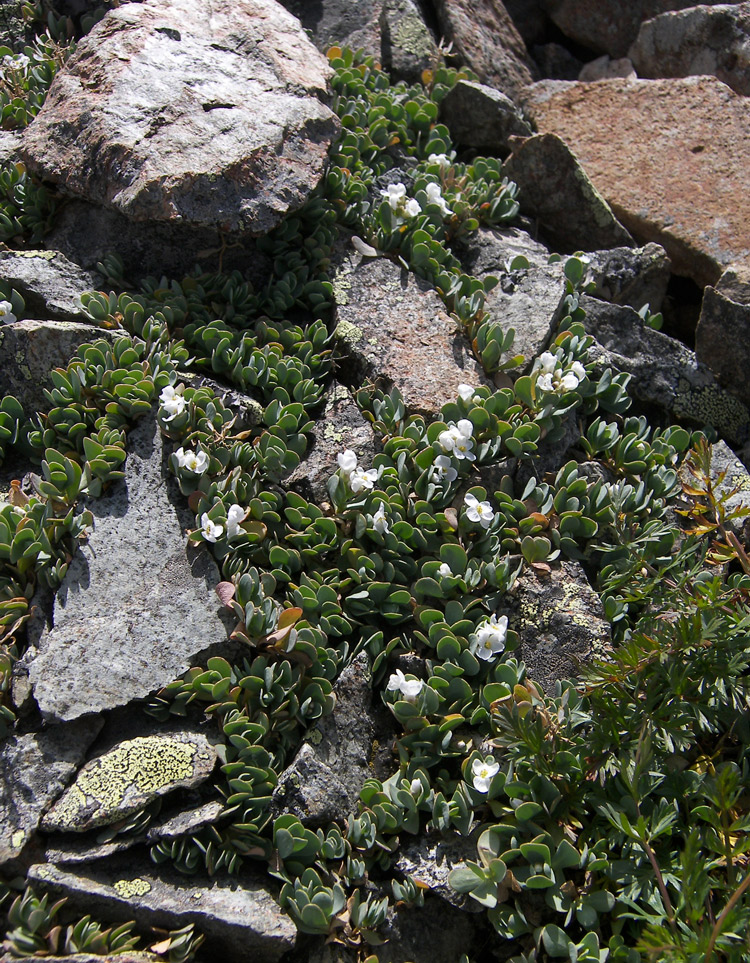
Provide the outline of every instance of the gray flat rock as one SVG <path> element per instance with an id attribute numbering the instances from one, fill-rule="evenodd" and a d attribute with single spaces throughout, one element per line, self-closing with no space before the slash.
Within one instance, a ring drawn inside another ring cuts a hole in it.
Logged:
<path id="1" fill-rule="evenodd" d="M 54 626 L 40 637 L 39 653 L 30 664 L 29 675 L 37 702 L 45 717 L 69 719 L 141 699 L 173 680 L 205 656 L 225 650 L 227 631 L 213 588 L 219 581 L 219 570 L 205 548 L 187 548 L 184 531 L 195 523 L 168 471 L 160 434 L 153 415 L 144 418 L 130 434 L 124 480 L 115 484 L 106 496 L 90 501 L 96 527 L 87 544 L 74 556 L 54 601 Z"/>
<path id="2" fill-rule="evenodd" d="M 68 871 L 53 864 L 36 864 L 29 869 L 29 881 L 40 888 L 68 898 L 70 909 L 117 921 L 137 918 L 141 925 L 175 929 L 192 923 L 204 934 L 217 959 L 230 959 L 239 963 L 273 963 L 294 945 L 297 930 L 263 885 L 250 877 L 245 877 L 240 887 L 235 880 L 206 880 L 161 870 L 157 872 L 148 860 L 137 861 L 127 855 Z"/>
<path id="3" fill-rule="evenodd" d="M 298 209 L 321 178 L 329 144 L 338 130 L 338 119 L 320 100 L 331 72 L 326 60 L 308 40 L 298 21 L 273 0 L 147 0 L 116 7 L 84 38 L 55 79 L 42 109 L 24 135 L 23 157 L 30 168 L 66 194 L 118 209 L 137 221 L 175 222 L 262 234 L 272 229 L 288 211 Z"/>
<path id="4" fill-rule="evenodd" d="M 0 278 L 18 291 L 24 298 L 27 314 L 43 320 L 51 319 L 69 321 L 88 322 L 88 318 L 84 315 L 79 296 L 86 291 L 98 290 L 103 281 L 95 272 L 85 271 L 57 251 L 0 251 Z"/>
<path id="5" fill-rule="evenodd" d="M 89 747 L 101 729 L 102 720 L 96 716 L 87 719 L 48 728 L 37 733 L 10 736 L 0 747 L 0 864 L 4 864 L 18 857 L 37 828 L 43 814 L 64 789 L 82 762 Z"/>
<path id="6" fill-rule="evenodd" d="M 596 286 L 594 294 L 597 298 L 619 304 L 629 305 L 638 310 L 648 303 L 652 312 L 660 311 L 670 277 L 671 263 L 663 247 L 653 242 L 637 248 L 619 247 L 608 250 L 589 252 L 589 269 Z"/>
<path id="7" fill-rule="evenodd" d="M 530 136 L 533 131 L 511 99 L 493 88 L 482 84 L 461 80 L 448 92 L 441 102 L 440 109 L 441 120 L 448 126 L 454 139 L 463 145 L 485 151 L 506 153 L 510 150 L 508 138 L 512 136 Z"/>
<path id="8" fill-rule="evenodd" d="M 750 379 L 748 375 L 750 363 L 750 264 L 740 264 L 724 272 L 715 287 L 709 286 L 705 288 L 696 334 L 695 346 L 697 359 L 708 368 L 728 391 L 735 395 L 746 405 L 750 405 Z"/>

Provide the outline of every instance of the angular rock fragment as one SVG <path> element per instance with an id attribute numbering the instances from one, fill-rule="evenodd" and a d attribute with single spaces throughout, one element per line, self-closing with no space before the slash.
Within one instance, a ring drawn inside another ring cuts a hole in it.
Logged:
<path id="1" fill-rule="evenodd" d="M 709 370 L 698 362 L 694 353 L 679 342 L 645 325 L 642 318 L 629 307 L 610 304 L 585 296 L 579 301 L 586 314 L 585 327 L 598 343 L 591 349 L 591 356 L 601 363 L 631 374 L 629 392 L 640 404 L 665 412 L 668 418 L 684 420 L 699 427 L 712 426 L 731 444 L 742 445 L 750 433 L 750 414 L 741 401 L 721 388 Z"/>
<path id="2" fill-rule="evenodd" d="M 604 79 L 615 78 L 635 79 L 637 75 L 630 58 L 611 59 L 607 54 L 584 65 L 579 74 L 577 79 L 582 82 L 593 82 Z"/>
<path id="3" fill-rule="evenodd" d="M 282 5 L 299 20 L 303 28 L 309 32 L 317 48 L 324 53 L 333 45 L 346 46 L 354 50 L 363 49 L 365 54 L 379 59 L 381 54 L 381 33 L 380 20 L 385 0 L 318 0 L 312 4 L 309 0 L 282 0 Z"/>
<path id="4" fill-rule="evenodd" d="M 726 266 L 750 257 L 750 193 L 743 185 L 750 162 L 750 102 L 711 76 L 658 80 L 606 80 L 593 84 L 542 82 L 529 89 L 524 104 L 541 131 L 562 136 L 584 167 L 593 184 L 610 205 L 619 220 L 639 242 L 654 241 L 666 248 L 675 273 L 693 278 L 699 285 L 714 284 Z"/>
<path id="5" fill-rule="evenodd" d="M 361 465 L 370 466 L 377 449 L 375 434 L 369 422 L 365 420 L 350 390 L 343 385 L 335 383 L 328 390 L 326 403 L 322 416 L 316 421 L 310 450 L 302 462 L 285 480 L 285 486 L 298 491 L 306 498 L 313 498 L 317 503 L 329 498 L 327 487 L 328 479 L 339 469 L 337 455 L 347 449 L 354 450 Z"/>
<path id="6" fill-rule="evenodd" d="M 402 874 L 412 876 L 420 882 L 426 884 L 431 892 L 453 906 L 471 913 L 482 912 L 480 904 L 467 895 L 457 893 L 448 882 L 448 876 L 453 869 L 469 860 L 477 861 L 477 834 L 473 833 L 466 837 L 450 831 L 443 833 L 431 833 L 423 835 L 415 841 L 402 846 L 394 866 L 395 870 Z"/>
<path id="7" fill-rule="evenodd" d="M 535 66 L 527 54 L 523 40 L 500 0 L 436 0 L 435 6 L 441 34 L 453 45 L 453 52 L 476 73 L 480 81 L 499 90 L 512 99 L 517 99 L 525 87 L 536 79 L 537 73 Z"/>
<path id="8" fill-rule="evenodd" d="M 29 734 L 9 736 L 0 749 L 0 864 L 5 864 L 19 856 L 38 826 L 42 815 L 63 790 L 81 764 L 89 747 L 101 729 L 102 720 L 96 716 Z"/>
<path id="9" fill-rule="evenodd" d="M 562 315 L 563 301 L 566 291 L 562 263 L 548 263 L 548 250 L 517 227 L 499 230 L 481 229 L 456 248 L 464 271 L 481 278 L 491 275 L 499 278 L 499 284 L 487 294 L 485 308 L 491 319 L 499 322 L 505 330 L 513 328 L 516 334 L 511 353 L 524 355 L 527 369 L 535 357 L 545 349 L 558 321 Z M 513 269 L 513 261 L 519 257 L 525 258 L 529 266 Z"/>
<path id="10" fill-rule="evenodd" d="M 521 211 L 537 219 L 541 231 L 559 251 L 570 252 L 596 247 L 607 248 L 627 244 L 632 240 L 628 232 L 617 219 L 610 206 L 595 187 L 576 156 L 562 138 L 553 134 L 540 134 L 514 143 L 513 152 L 504 164 L 503 173 L 518 184 Z"/>
<path id="11" fill-rule="evenodd" d="M 750 95 L 750 2 L 738 3 L 724 3 L 714 6 L 704 4 L 660 15 L 642 24 L 628 55 L 641 78 L 664 78 L 711 74 L 740 94 Z"/>
<path id="12" fill-rule="evenodd" d="M 46 411 L 50 406 L 44 395 L 44 389 L 53 387 L 49 376 L 52 369 L 66 365 L 81 345 L 102 338 L 112 339 L 112 333 L 88 324 L 60 321 L 27 320 L 0 326 L 0 354 L 4 362 L 0 366 L 0 395 L 11 394 L 18 398 L 29 416 L 39 410 Z"/>
<path id="13" fill-rule="evenodd" d="M 245 876 L 241 887 L 232 879 L 207 881 L 189 877 L 164 869 L 156 870 L 150 860 L 137 861 L 128 856 L 121 856 L 88 866 L 67 870 L 52 864 L 37 864 L 29 870 L 29 881 L 39 888 L 67 898 L 70 909 L 116 921 L 138 918 L 140 925 L 174 929 L 193 923 L 198 931 L 203 933 L 217 958 L 235 960 L 239 963 L 273 963 L 294 945 L 297 930 L 263 885 L 251 876 Z"/>
<path id="14" fill-rule="evenodd" d="M 338 323 L 335 334 L 341 349 L 351 360 L 353 381 L 366 377 L 388 388 L 396 386 L 411 410 L 434 415 L 444 403 L 457 397 L 459 383 L 478 385 L 485 382 L 483 371 L 472 355 L 467 340 L 446 312 L 442 302 L 431 286 L 384 258 L 358 263 L 358 259 L 344 257 L 340 262 L 333 281 Z"/>
<path id="15" fill-rule="evenodd" d="M 736 266 L 725 271 L 714 288 L 710 286 L 705 288 L 696 335 L 696 358 L 710 370 L 720 383 L 746 405 L 750 405 L 750 264 Z"/>
<path id="16" fill-rule="evenodd" d="M 153 416 L 146 416 L 129 435 L 124 481 L 117 482 L 106 495 L 91 502 L 96 526 L 87 543 L 73 558 L 55 599 L 54 625 L 40 640 L 39 651 L 28 669 L 34 695 L 45 717 L 69 719 L 141 699 L 173 680 L 205 655 L 225 649 L 227 632 L 213 588 L 219 581 L 218 567 L 205 550 L 187 548 L 184 531 L 195 523 L 172 479 L 167 476 L 163 443 Z"/>
<path id="17" fill-rule="evenodd" d="M 660 245 L 651 243 L 639 248 L 622 247 L 601 251 L 589 252 L 589 270 L 596 285 L 594 292 L 595 297 L 618 304 L 626 304 L 638 310 L 648 303 L 652 312 L 658 312 L 661 308 L 670 278 L 671 263 L 665 251 Z"/>
<path id="18" fill-rule="evenodd" d="M 41 320 L 55 320 L 85 322 L 89 320 L 83 313 L 80 297 L 82 293 L 97 289 L 101 286 L 102 280 L 98 274 L 83 270 L 58 251 L 0 251 L 0 278 L 18 291 L 25 300 L 26 314 Z"/>
<path id="19" fill-rule="evenodd" d="M 343 819 L 356 810 L 356 803 L 365 780 L 372 775 L 369 764 L 375 730 L 372 714 L 372 695 L 368 657 L 363 652 L 343 672 L 335 685 L 336 709 L 315 726 L 290 766 L 280 775 L 278 785 L 273 794 L 275 809 L 279 812 L 292 812 L 307 825 L 320 825 Z"/>
<path id="20" fill-rule="evenodd" d="M 140 737 L 125 741 L 87 763 L 79 772 L 74 782 L 62 795 L 43 819 L 42 826 L 46 831 L 83 832 L 113 823 L 140 810 L 154 800 L 177 789 L 198 785 L 208 777 L 216 764 L 216 751 L 203 734 L 190 731 L 177 731 Z"/>
<path id="21" fill-rule="evenodd" d="M 527 570 L 522 573 L 512 591 L 514 610 L 509 624 L 519 635 L 520 645 L 516 655 L 526 663 L 529 677 L 550 693 L 556 681 L 577 676 L 580 664 L 594 656 L 603 657 L 610 646 L 610 630 L 598 595 L 591 587 L 581 566 L 576 562 L 564 561 L 547 574 Z"/>
<path id="22" fill-rule="evenodd" d="M 532 130 L 512 100 L 499 91 L 482 84 L 461 80 L 446 95 L 440 103 L 441 120 L 449 127 L 452 137 L 462 145 L 489 152 L 509 152 L 508 138 L 512 136 L 531 136 Z"/>
<path id="23" fill-rule="evenodd" d="M 273 0 L 211 0 L 197 5 L 190 0 L 148 0 L 112 9 L 81 43 L 56 77 L 43 108 L 25 133 L 23 155 L 29 168 L 56 185 L 63 193 L 115 208 L 137 221 L 163 221 L 262 234 L 272 229 L 288 211 L 300 208 L 321 177 L 329 144 L 339 128 L 335 115 L 317 97 L 324 92 L 331 68 L 306 37 L 297 20 Z"/>

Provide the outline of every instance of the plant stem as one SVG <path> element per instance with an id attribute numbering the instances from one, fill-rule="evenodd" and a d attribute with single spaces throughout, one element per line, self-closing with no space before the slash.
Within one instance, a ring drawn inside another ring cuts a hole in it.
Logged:
<path id="1" fill-rule="evenodd" d="M 721 932 L 723 922 L 739 900 L 743 894 L 750 886 L 750 872 L 729 900 L 719 916 L 712 930 L 708 946 L 705 957 L 705 963 L 713 963 L 713 950 L 717 939 Z"/>

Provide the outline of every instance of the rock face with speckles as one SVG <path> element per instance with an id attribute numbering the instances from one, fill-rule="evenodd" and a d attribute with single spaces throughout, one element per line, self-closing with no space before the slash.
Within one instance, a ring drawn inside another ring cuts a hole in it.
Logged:
<path id="1" fill-rule="evenodd" d="M 714 284 L 727 265 L 750 257 L 750 192 L 743 187 L 745 174 L 750 167 L 750 102 L 711 76 L 647 81 L 603 80 L 594 84 L 543 82 L 528 89 L 525 103 L 540 131 L 563 138 L 585 169 L 595 188 L 606 200 L 620 221 L 637 240 L 658 242 L 667 250 L 675 273 L 692 277 L 699 285 Z"/>
<path id="2" fill-rule="evenodd" d="M 529 677 L 550 693 L 556 681 L 577 676 L 579 665 L 593 656 L 605 656 L 610 644 L 610 632 L 599 597 L 591 587 L 581 566 L 576 562 L 564 561 L 549 573 L 525 570 L 513 590 L 512 596 L 515 609 L 509 624 L 519 635 L 520 645 L 517 656 L 527 664 Z"/>
<path id="3" fill-rule="evenodd" d="M 709 286 L 705 289 L 696 334 L 696 355 L 699 361 L 708 367 L 725 388 L 740 399 L 746 405 L 750 405 L 750 296 L 750 263 L 727 269 L 714 287 Z"/>
<path id="4" fill-rule="evenodd" d="M 66 194 L 117 209 L 135 220 L 171 222 L 262 234 L 272 229 L 288 211 L 300 208 L 322 175 L 327 149 L 339 126 L 336 116 L 321 101 L 331 69 L 303 32 L 298 21 L 273 0 L 147 0 L 114 8 L 82 41 L 56 78 L 40 114 L 26 131 L 22 153 L 28 166 Z"/>
<path id="5" fill-rule="evenodd" d="M 106 919 L 121 921 L 137 918 L 142 925 L 174 929 L 194 923 L 198 931 L 204 933 L 216 959 L 228 959 L 242 963 L 273 963 L 294 946 L 296 930 L 291 920 L 279 911 L 278 905 L 262 884 L 250 875 L 244 876 L 241 887 L 231 878 L 207 882 L 164 869 L 157 871 L 152 863 L 144 858 L 143 862 L 124 856 L 67 871 L 53 864 L 41 864 L 30 867 L 29 878 L 37 887 L 68 898 L 70 908 Z"/>
<path id="6" fill-rule="evenodd" d="M 54 319 L 66 321 L 89 322 L 83 313 L 80 298 L 82 293 L 100 288 L 103 279 L 95 272 L 84 271 L 58 251 L 0 251 L 0 278 L 18 291 L 24 299 L 26 314 L 44 320 Z"/>
<path id="7" fill-rule="evenodd" d="M 41 636 L 38 654 L 30 660 L 29 673 L 35 699 L 46 717 L 65 720 L 140 700 L 173 680 L 206 654 L 218 654 L 226 648 L 227 629 L 213 589 L 220 579 L 217 565 L 204 549 L 187 548 L 184 532 L 195 523 L 168 471 L 162 439 L 153 415 L 148 415 L 130 432 L 124 480 L 115 484 L 107 495 L 91 501 L 96 527 L 86 544 L 73 558 L 54 601 L 53 626 Z"/>
<path id="8" fill-rule="evenodd" d="M 11 736 L 0 747 L 0 864 L 5 864 L 19 856 L 36 830 L 45 811 L 66 786 L 83 760 L 89 747 L 101 729 L 102 720 L 96 716 L 35 733 Z"/>
<path id="9" fill-rule="evenodd" d="M 356 256 L 344 255 L 339 262 L 333 282 L 338 324 L 335 334 L 342 352 L 348 356 L 351 379 L 359 384 L 366 376 L 384 388 L 397 387 L 410 410 L 432 415 L 436 414 L 444 403 L 456 400 L 460 383 L 476 385 L 487 383 L 483 371 L 474 358 L 467 340 L 447 313 L 439 296 L 428 284 L 384 258 L 365 261 Z"/>
<path id="10" fill-rule="evenodd" d="M 78 774 L 74 783 L 69 787 L 43 819 L 42 826 L 46 831 L 79 832 L 110 824 L 136 812 L 153 800 L 180 788 L 198 785 L 210 775 L 217 758 L 215 749 L 202 734 L 187 731 L 139 737 L 122 743 L 87 763 Z"/>
<path id="11" fill-rule="evenodd" d="M 711 425 L 731 444 L 744 444 L 750 432 L 750 415 L 746 406 L 736 397 L 722 389 L 708 368 L 699 363 L 694 352 L 670 337 L 645 325 L 642 318 L 632 308 L 603 302 L 585 295 L 580 302 L 586 313 L 586 330 L 597 340 L 591 351 L 591 358 L 631 375 L 629 391 L 633 398 L 648 409 L 656 409 L 673 419 L 680 419 L 697 426 Z"/>
<path id="12" fill-rule="evenodd" d="M 522 140 L 517 138 L 513 143 L 513 152 L 504 165 L 503 173 L 518 184 L 521 210 L 538 221 L 541 232 L 550 239 L 556 250 L 568 252 L 593 248 L 608 248 L 631 243 L 631 237 L 615 216 L 609 205 L 593 184 L 577 158 L 563 139 L 553 134 L 540 134 Z"/>

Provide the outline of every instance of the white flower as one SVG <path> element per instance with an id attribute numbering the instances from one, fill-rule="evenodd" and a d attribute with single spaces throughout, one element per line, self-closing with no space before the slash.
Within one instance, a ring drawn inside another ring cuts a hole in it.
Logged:
<path id="1" fill-rule="evenodd" d="M 461 435 L 466 438 L 471 438 L 473 431 L 473 425 L 471 421 L 467 419 L 460 419 L 457 423 L 456 427 Z"/>
<path id="2" fill-rule="evenodd" d="M 408 680 L 400 669 L 398 669 L 390 675 L 387 685 L 388 691 L 399 691 L 406 702 L 414 702 L 424 686 L 424 682 L 418 679 Z"/>
<path id="3" fill-rule="evenodd" d="M 574 361 L 571 366 L 571 370 L 574 375 L 578 378 L 579 382 L 584 380 L 586 377 L 586 372 L 585 368 L 582 363 L 578 361 Z"/>
<path id="4" fill-rule="evenodd" d="M 194 452 L 190 450 L 185 451 L 181 446 L 175 453 L 180 468 L 185 468 L 196 474 L 202 474 L 207 470 L 209 461 L 206 453 L 202 451 Z"/>
<path id="5" fill-rule="evenodd" d="M 227 515 L 227 522 L 226 529 L 228 538 L 235 538 L 241 531 L 240 524 L 245 517 L 246 511 L 238 504 L 232 504 L 228 510 Z"/>
<path id="6" fill-rule="evenodd" d="M 539 370 L 550 375 L 554 372 L 557 365 L 557 361 L 556 356 L 549 352 L 543 352 L 539 359 Z"/>
<path id="7" fill-rule="evenodd" d="M 431 153 L 428 157 L 428 163 L 433 163 L 438 164 L 442 169 L 451 165 L 451 159 L 446 153 Z"/>
<path id="8" fill-rule="evenodd" d="M 484 760 L 475 759 L 472 765 L 472 782 L 475 789 L 480 792 L 488 792 L 492 778 L 497 774 L 500 768 L 499 764 L 495 762 L 493 757 L 489 756 Z"/>
<path id="9" fill-rule="evenodd" d="M 458 395 L 465 403 L 476 399 L 479 397 L 475 394 L 476 389 L 471 385 L 462 383 L 458 385 Z"/>
<path id="10" fill-rule="evenodd" d="M 410 792 L 412 796 L 418 796 L 422 791 L 422 783 L 418 778 L 414 778 L 410 784 Z"/>
<path id="11" fill-rule="evenodd" d="M 552 379 L 552 375 L 546 373 L 539 376 L 537 380 L 537 385 L 542 391 L 549 392 L 554 391 L 554 385 Z"/>
<path id="12" fill-rule="evenodd" d="M 476 456 L 473 452 L 473 440 L 462 435 L 461 435 L 456 442 L 453 452 L 456 458 L 471 461 L 476 460 Z"/>
<path id="13" fill-rule="evenodd" d="M 450 567 L 447 563 L 441 563 L 438 570 L 438 574 L 442 577 L 450 577 L 453 575 L 452 571 Z"/>
<path id="14" fill-rule="evenodd" d="M 394 212 L 398 213 L 405 200 L 406 194 L 406 188 L 403 183 L 390 184 L 386 189 L 381 189 L 380 194 L 387 198 L 389 205 Z"/>
<path id="15" fill-rule="evenodd" d="M 404 207 L 404 211 L 408 217 L 414 217 L 421 213 L 422 208 L 416 199 L 412 198 L 407 201 Z"/>
<path id="16" fill-rule="evenodd" d="M 449 458 L 445 455 L 438 455 L 435 459 L 432 470 L 432 474 L 435 480 L 440 481 L 446 478 L 449 483 L 453 482 L 458 477 L 458 472 L 453 466 Z"/>
<path id="17" fill-rule="evenodd" d="M 444 451 L 454 454 L 459 459 L 475 460 L 476 456 L 472 454 L 473 442 L 472 436 L 473 424 L 467 419 L 460 419 L 456 425 L 451 425 L 438 435 L 438 440 Z"/>
<path id="18" fill-rule="evenodd" d="M 374 529 L 381 534 L 385 534 L 389 532 L 389 524 L 385 512 L 385 507 L 383 502 L 380 502 L 379 506 L 376 512 L 373 516 L 372 524 Z"/>
<path id="19" fill-rule="evenodd" d="M 440 185 L 436 183 L 429 183 L 426 187 L 426 191 L 428 202 L 433 203 L 439 206 L 443 216 L 450 216 L 453 212 L 449 209 L 445 200 L 442 195 L 442 191 Z"/>
<path id="20" fill-rule="evenodd" d="M 559 385 L 566 391 L 574 391 L 578 386 L 579 380 L 574 373 L 568 372 L 559 379 Z"/>
<path id="21" fill-rule="evenodd" d="M 12 310 L 12 305 L 10 301 L 4 300 L 0 302 L 0 323 L 5 323 L 7 324 L 15 322 L 17 319 Z"/>
<path id="22" fill-rule="evenodd" d="M 357 456 L 355 452 L 349 449 L 348 449 L 341 453 L 337 457 L 338 464 L 342 474 L 349 475 L 357 466 Z"/>
<path id="23" fill-rule="evenodd" d="M 363 490 L 372 490 L 378 478 L 378 472 L 375 468 L 366 471 L 360 468 L 356 468 L 349 474 L 348 479 L 352 492 L 356 494 Z"/>
<path id="24" fill-rule="evenodd" d="M 163 409 L 169 416 L 163 419 L 168 422 L 184 412 L 186 405 L 183 395 L 177 392 L 173 386 L 166 386 L 163 390 L 160 396 L 160 403 Z"/>
<path id="25" fill-rule="evenodd" d="M 505 649 L 505 642 L 507 634 L 508 620 L 507 616 L 498 617 L 493 614 L 489 619 L 480 624 L 476 633 L 476 646 L 475 653 L 477 657 L 485 661 L 491 660 Z"/>
<path id="26" fill-rule="evenodd" d="M 488 501 L 479 502 L 477 498 L 470 493 L 466 493 L 464 501 L 467 508 L 467 517 L 474 522 L 480 522 L 483 528 L 487 529 L 491 523 L 495 513 Z"/>
<path id="27" fill-rule="evenodd" d="M 205 540 L 214 544 L 220 538 L 224 530 L 223 526 L 215 523 L 210 519 L 208 513 L 203 513 L 201 517 L 201 532 Z"/>

